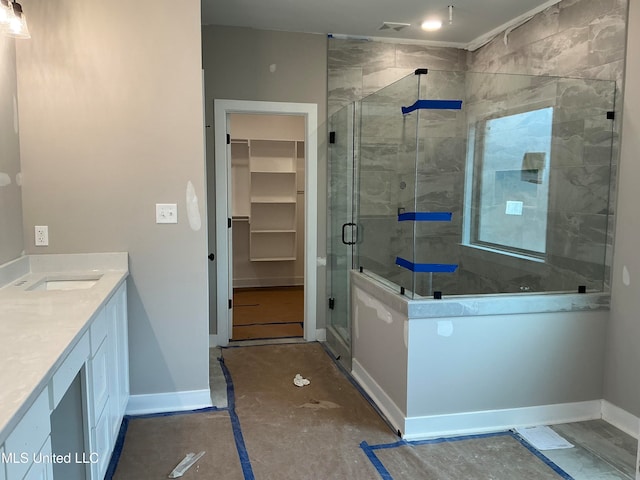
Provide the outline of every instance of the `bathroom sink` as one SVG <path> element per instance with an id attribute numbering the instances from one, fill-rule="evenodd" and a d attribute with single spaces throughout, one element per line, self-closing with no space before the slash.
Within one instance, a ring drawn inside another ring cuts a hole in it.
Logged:
<path id="1" fill-rule="evenodd" d="M 88 289 L 94 286 L 99 281 L 101 276 L 88 276 L 71 277 L 66 276 L 54 277 L 47 277 L 35 283 L 26 289 L 29 291 L 63 291 L 84 289 Z"/>

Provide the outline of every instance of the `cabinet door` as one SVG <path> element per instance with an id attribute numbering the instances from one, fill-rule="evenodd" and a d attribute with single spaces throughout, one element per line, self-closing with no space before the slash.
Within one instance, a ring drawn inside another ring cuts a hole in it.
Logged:
<path id="1" fill-rule="evenodd" d="M 98 461 L 91 464 L 92 476 L 93 479 L 99 479 L 103 478 L 111 456 L 111 440 L 110 429 L 108 424 L 109 414 L 108 404 L 101 413 L 101 414 L 96 425 L 91 431 L 92 452 L 93 451 L 98 453 Z"/>
<path id="2" fill-rule="evenodd" d="M 30 461 L 33 461 L 33 455 L 42 450 L 44 445 L 50 434 L 50 424 L 49 393 L 48 388 L 45 388 L 33 403 L 17 425 L 9 435 L 4 443 L 5 455 L 12 455 L 15 460 L 5 464 L 7 480 L 22 479 L 30 466 Z M 22 464 L 23 459 L 22 455 L 28 455 L 26 461 Z M 49 443 L 49 454 L 50 452 L 50 441 Z"/>
<path id="3" fill-rule="evenodd" d="M 107 306 L 110 323 L 109 337 L 111 341 L 110 347 L 110 386 L 109 399 L 110 413 L 109 426 L 113 440 L 117 437 L 128 400 L 129 394 L 127 314 L 126 307 L 126 287 L 124 283 L 114 295 Z"/>
<path id="4" fill-rule="evenodd" d="M 53 480 L 53 464 L 45 459 L 50 456 L 52 451 L 50 437 L 49 437 L 40 451 L 35 457 L 40 460 L 33 463 L 23 480 Z"/>
<path id="5" fill-rule="evenodd" d="M 89 362 L 90 383 L 91 387 L 90 391 L 89 412 L 89 425 L 94 426 L 97 422 L 99 415 L 103 410 L 109 396 L 109 364 L 110 366 L 109 350 L 111 342 L 107 336 L 101 344 L 95 355 Z"/>

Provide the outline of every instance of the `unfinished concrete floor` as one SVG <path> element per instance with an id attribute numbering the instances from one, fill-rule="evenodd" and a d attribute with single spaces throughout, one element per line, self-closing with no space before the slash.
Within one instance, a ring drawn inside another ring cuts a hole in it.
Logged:
<path id="1" fill-rule="evenodd" d="M 187 479 L 432 479 L 436 480 L 485 479 L 506 480 L 527 479 L 634 479 L 635 440 L 602 421 L 584 422 L 553 427 L 577 447 L 537 456 L 511 432 L 467 437 L 429 443 L 401 442 L 372 406 L 338 368 L 319 343 L 298 343 L 260 346 L 243 346 L 222 349 L 223 363 L 216 361 L 221 351 L 212 348 L 211 365 L 214 408 L 196 413 L 128 419 L 128 428 L 114 479 L 164 479 L 186 453 L 204 451 L 205 455 L 181 478 Z M 311 381 L 304 387 L 293 386 L 293 378 L 298 373 Z"/>

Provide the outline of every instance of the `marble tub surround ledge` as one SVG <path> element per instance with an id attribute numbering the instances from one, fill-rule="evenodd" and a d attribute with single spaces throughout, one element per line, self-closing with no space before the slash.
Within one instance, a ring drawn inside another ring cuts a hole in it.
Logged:
<path id="1" fill-rule="evenodd" d="M 47 385 L 52 376 L 82 336 L 87 332 L 93 318 L 128 276 L 128 253 L 29 255 L 0 266 L 0 378 L 0 445 L 12 430 L 34 400 Z M 49 278 L 77 278 L 81 276 L 99 278 L 91 288 L 72 290 L 28 290 L 29 286 Z"/>

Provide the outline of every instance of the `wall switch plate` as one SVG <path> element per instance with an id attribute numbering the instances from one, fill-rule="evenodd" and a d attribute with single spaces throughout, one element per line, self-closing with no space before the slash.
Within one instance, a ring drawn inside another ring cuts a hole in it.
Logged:
<path id="1" fill-rule="evenodd" d="M 156 223 L 161 224 L 174 223 L 178 223 L 177 218 L 177 204 L 156 204 Z"/>
<path id="2" fill-rule="evenodd" d="M 35 246 L 48 246 L 49 242 L 48 235 L 48 226 L 34 226 L 35 234 Z"/>

